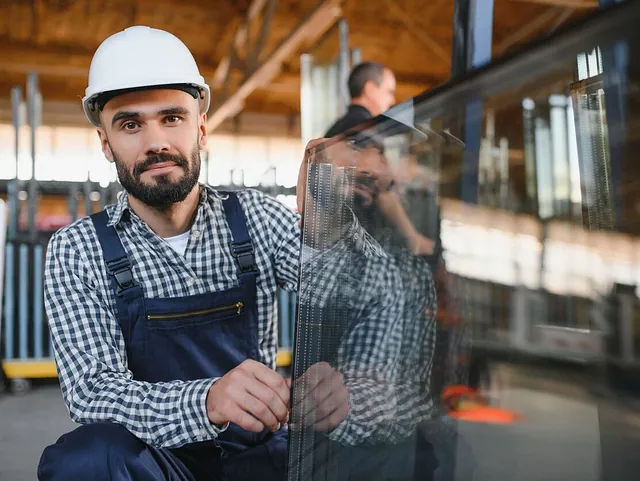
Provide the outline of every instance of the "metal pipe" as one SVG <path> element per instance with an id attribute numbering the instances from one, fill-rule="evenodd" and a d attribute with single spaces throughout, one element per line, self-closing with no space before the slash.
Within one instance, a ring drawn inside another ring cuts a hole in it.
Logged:
<path id="1" fill-rule="evenodd" d="M 71 222 L 75 222 L 78 217 L 78 195 L 79 191 L 78 186 L 76 182 L 72 182 L 70 185 L 68 201 L 68 209 L 70 217 Z"/>
<path id="2" fill-rule="evenodd" d="M 291 294 L 285 291 L 281 290 L 280 295 L 280 347 L 287 348 L 291 348 L 291 338 L 289 321 L 290 311 L 289 306 L 290 298 Z"/>
<path id="3" fill-rule="evenodd" d="M 104 210 L 107 204 L 108 204 L 109 186 L 106 187 L 100 186 L 100 191 L 99 207 L 100 211 Z"/>
<path id="4" fill-rule="evenodd" d="M 301 106 L 301 126 L 302 142 L 305 146 L 313 137 L 314 115 L 314 93 L 312 75 L 314 61 L 312 54 L 302 54 L 300 60 Z"/>
<path id="5" fill-rule="evenodd" d="M 20 247 L 20 259 L 19 290 L 19 359 L 26 359 L 28 356 L 28 330 L 30 309 L 29 308 L 29 246 L 23 243 Z"/>
<path id="6" fill-rule="evenodd" d="M 91 199 L 92 189 L 92 183 L 88 178 L 83 185 L 83 195 L 84 199 L 85 215 L 89 215 L 93 213 L 93 204 Z"/>
<path id="7" fill-rule="evenodd" d="M 36 131 L 39 121 L 40 112 L 38 86 L 38 75 L 34 72 L 29 72 L 27 80 L 27 108 L 28 120 L 30 128 L 30 141 L 31 163 L 32 167 L 28 190 L 29 194 L 28 203 L 28 222 L 30 239 L 34 242 L 37 235 L 36 221 L 37 209 L 37 186 L 35 177 L 36 173 Z"/>
<path id="8" fill-rule="evenodd" d="M 470 70 L 484 65 L 490 61 L 491 57 L 493 17 L 494 4 L 493 0 L 455 0 L 454 11 L 452 65 L 452 76 L 456 77 L 464 74 Z M 461 199 L 468 203 L 477 203 L 478 197 L 479 156 L 482 133 L 482 124 L 483 104 L 481 100 L 475 100 L 467 105 L 465 109 L 461 128 L 464 134 L 465 150 L 463 156 L 463 171 Z"/>
<path id="9" fill-rule="evenodd" d="M 20 112 L 22 103 L 22 89 L 18 86 L 14 86 L 11 91 L 12 118 L 12 122 L 14 130 L 15 139 L 14 140 L 15 162 L 15 178 L 19 177 L 18 176 L 20 146 L 20 135 L 19 135 L 21 120 Z"/>
<path id="10" fill-rule="evenodd" d="M 17 238 L 20 206 L 19 196 L 18 198 L 20 188 L 18 179 L 14 179 L 9 182 L 7 187 L 8 215 L 9 215 L 7 225 L 7 241 L 13 241 Z"/>
<path id="11" fill-rule="evenodd" d="M 5 329 L 5 359 L 14 359 L 14 347 L 15 309 L 15 278 L 14 274 L 15 268 L 15 251 L 13 241 L 7 241 L 6 246 L 5 271 L 4 309 Z"/>
<path id="12" fill-rule="evenodd" d="M 350 97 L 348 89 L 348 81 L 350 66 L 350 52 L 348 42 L 349 29 L 347 19 L 342 18 L 339 23 L 339 84 L 338 89 L 340 102 L 338 106 L 338 115 L 342 115 L 350 103 Z"/>
<path id="13" fill-rule="evenodd" d="M 11 91 L 12 117 L 12 122 L 14 130 L 15 177 L 8 183 L 8 204 L 9 216 L 7 224 L 7 241 L 12 241 L 16 239 L 18 231 L 19 209 L 19 201 L 18 197 L 19 187 L 18 175 L 19 169 L 20 145 L 21 109 L 22 103 L 22 89 L 18 86 L 14 86 Z M 7 254 L 9 257 L 9 244 L 7 244 Z M 11 272 L 11 282 L 13 282 L 13 272 Z M 12 318 L 6 317 L 7 321 Z"/>
<path id="14" fill-rule="evenodd" d="M 33 325 L 34 339 L 34 357 L 40 360 L 43 356 L 43 332 L 44 328 L 43 317 L 43 300 L 44 296 L 43 287 L 43 278 L 44 274 L 43 263 L 43 245 L 36 245 L 34 248 L 34 266 L 33 273 L 34 277 L 33 294 L 33 317 L 34 321 Z"/>
<path id="15" fill-rule="evenodd" d="M 352 61 L 352 66 L 356 66 L 362 62 L 362 52 L 360 48 L 353 48 L 352 51 L 352 56 L 351 63 Z"/>
<path id="16" fill-rule="evenodd" d="M 607 170 L 610 178 L 609 184 L 598 175 L 597 180 L 598 184 L 605 184 L 605 190 L 604 196 L 610 197 L 611 212 L 609 214 L 608 225 L 593 226 L 594 228 L 612 230 L 619 224 L 622 214 L 622 166 L 627 154 L 629 146 L 627 127 L 629 87 L 629 74 L 632 55 L 632 48 L 626 39 L 622 38 L 615 42 L 603 45 L 601 59 L 604 88 L 604 100 L 606 112 L 607 138 L 609 154 L 609 166 L 596 166 L 596 172 Z M 600 8 L 604 9 L 623 2 L 625 0 L 599 0 Z"/>

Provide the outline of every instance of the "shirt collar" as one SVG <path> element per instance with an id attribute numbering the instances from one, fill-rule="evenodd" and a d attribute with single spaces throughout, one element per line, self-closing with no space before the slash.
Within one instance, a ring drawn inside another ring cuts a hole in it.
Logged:
<path id="1" fill-rule="evenodd" d="M 349 113 L 354 113 L 355 111 L 359 111 L 366 114 L 369 117 L 373 117 L 373 116 L 369 110 L 365 107 L 359 104 L 350 104 L 348 108 Z"/>
<path id="2" fill-rule="evenodd" d="M 118 200 L 113 211 L 110 216 L 110 220 L 107 226 L 115 226 L 120 224 L 126 214 L 131 214 L 132 212 L 129 204 L 127 192 L 123 190 L 119 195 Z M 219 193 L 211 187 L 201 183 L 199 183 L 200 191 L 200 198 L 199 205 L 206 203 L 211 197 L 221 198 Z"/>

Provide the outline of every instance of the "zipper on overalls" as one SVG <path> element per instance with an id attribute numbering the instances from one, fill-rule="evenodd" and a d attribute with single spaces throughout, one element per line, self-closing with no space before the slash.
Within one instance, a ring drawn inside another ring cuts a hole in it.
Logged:
<path id="1" fill-rule="evenodd" d="M 148 315 L 146 319 L 151 320 L 176 319 L 188 317 L 193 316 L 210 314 L 236 310 L 238 315 L 240 314 L 245 304 L 241 301 L 239 301 L 234 304 L 226 306 L 197 311 L 193 311 L 186 313 L 175 314 L 159 315 Z"/>

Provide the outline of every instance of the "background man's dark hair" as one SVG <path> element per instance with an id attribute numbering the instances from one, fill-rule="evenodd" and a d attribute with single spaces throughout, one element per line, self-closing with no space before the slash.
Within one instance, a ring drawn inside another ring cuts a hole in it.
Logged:
<path id="1" fill-rule="evenodd" d="M 368 81 L 374 81 L 378 86 L 382 83 L 385 67 L 378 63 L 374 62 L 363 62 L 354 67 L 349 75 L 348 82 L 349 94 L 352 99 L 360 97 L 363 93 L 365 85 Z"/>

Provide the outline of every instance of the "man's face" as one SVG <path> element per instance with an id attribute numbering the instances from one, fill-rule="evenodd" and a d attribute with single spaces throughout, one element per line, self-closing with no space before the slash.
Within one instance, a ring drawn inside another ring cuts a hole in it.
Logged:
<path id="1" fill-rule="evenodd" d="M 374 87 L 372 90 L 371 96 L 378 110 L 379 111 L 371 113 L 376 116 L 386 111 L 396 103 L 395 97 L 396 83 L 394 74 L 389 69 L 385 69 L 383 75 L 382 80 L 379 86 L 372 82 L 371 83 Z"/>
<path id="2" fill-rule="evenodd" d="M 200 160 L 199 151 L 206 146 L 206 114 L 200 114 L 198 101 L 184 91 L 164 89 L 131 92 L 114 98 L 106 104 L 101 114 L 102 128 L 98 130 L 104 153 L 108 160 L 116 164 L 119 179 L 124 189 L 133 197 L 154 208 L 162 210 L 184 200 L 197 184 L 200 173 Z"/>

